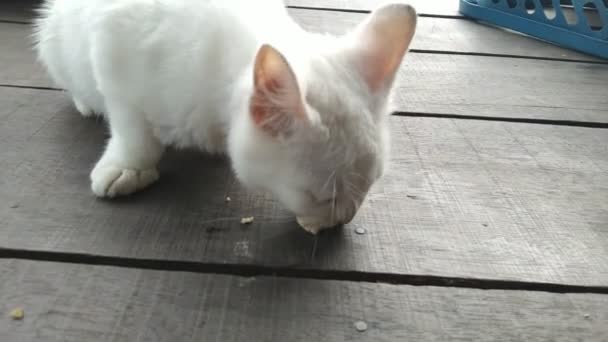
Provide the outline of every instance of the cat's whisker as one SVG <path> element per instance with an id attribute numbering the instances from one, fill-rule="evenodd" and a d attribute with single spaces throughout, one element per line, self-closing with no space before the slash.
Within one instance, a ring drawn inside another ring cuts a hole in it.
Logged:
<path id="1" fill-rule="evenodd" d="M 331 223 L 335 222 L 335 218 L 336 200 L 336 196 L 337 192 L 336 185 L 337 179 L 334 178 L 333 187 L 332 200 L 332 204 L 330 221 Z"/>
<path id="2" fill-rule="evenodd" d="M 365 194 L 359 187 L 352 183 L 347 181 L 344 181 L 344 185 L 347 191 L 348 191 L 349 197 L 355 196 L 360 197 L 361 197 Z"/>
<path id="3" fill-rule="evenodd" d="M 315 235 L 314 237 L 314 241 L 311 256 L 311 261 L 314 261 L 316 255 L 318 240 L 318 235 Z"/>
<path id="4" fill-rule="evenodd" d="M 350 199 L 352 204 L 355 211 L 356 213 L 360 207 L 360 203 L 359 203 L 353 198 Z"/>
<path id="5" fill-rule="evenodd" d="M 365 182 L 369 181 L 364 176 L 357 172 L 350 172 L 349 174 L 350 176 L 357 177 L 363 181 Z"/>
<path id="6" fill-rule="evenodd" d="M 337 170 L 334 170 L 329 176 L 324 184 L 321 189 L 321 191 L 324 191 L 331 182 L 333 178 L 335 181 L 335 178 Z"/>
<path id="7" fill-rule="evenodd" d="M 275 217 L 262 217 L 256 218 L 256 221 L 278 221 L 276 222 L 282 221 L 286 221 L 295 220 L 295 217 L 292 215 L 293 216 Z"/>
<path id="8" fill-rule="evenodd" d="M 218 218 L 206 220 L 204 221 L 198 222 L 198 224 L 203 225 L 214 223 L 235 221 L 240 222 L 242 219 L 242 217 L 221 217 L 223 218 Z M 263 217 L 265 216 L 255 217 L 254 215 L 255 221 L 265 221 L 263 222 L 269 221 L 274 222 L 287 221 L 294 220 L 294 216 L 290 216 L 268 217 Z"/>

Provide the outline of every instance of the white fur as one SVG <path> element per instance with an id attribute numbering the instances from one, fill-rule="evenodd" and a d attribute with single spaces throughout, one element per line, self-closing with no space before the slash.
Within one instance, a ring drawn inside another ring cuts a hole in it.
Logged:
<path id="1" fill-rule="evenodd" d="M 156 167 L 165 146 L 197 147 L 210 153 L 228 153 L 238 179 L 248 186 L 270 190 L 297 215 L 302 225 L 313 231 L 351 220 L 373 182 L 381 175 L 388 152 L 388 136 L 385 117 L 389 114 L 387 104 L 395 71 L 373 65 L 389 65 L 389 58 L 400 61 L 411 39 L 415 25 L 415 13 L 411 7 L 397 5 L 379 10 L 353 33 L 341 38 L 305 33 L 288 15 L 281 0 L 49 0 L 41 11 L 35 33 L 39 57 L 56 83 L 70 92 L 76 107 L 82 114 L 104 113 L 110 124 L 111 138 L 103 155 L 91 173 L 92 189 L 97 196 L 110 197 L 130 194 L 158 180 Z M 296 120 L 286 106 L 277 114 L 284 120 L 273 135 L 252 119 L 250 107 L 256 88 L 254 81 L 255 58 L 263 44 L 271 44 L 276 62 L 277 50 L 286 59 L 281 76 L 288 82 L 295 76 L 289 92 L 276 94 L 275 105 L 302 103 L 303 120 Z M 397 30 L 406 42 L 386 41 L 384 29 Z M 394 53 L 392 45 L 400 46 L 403 51 Z"/>

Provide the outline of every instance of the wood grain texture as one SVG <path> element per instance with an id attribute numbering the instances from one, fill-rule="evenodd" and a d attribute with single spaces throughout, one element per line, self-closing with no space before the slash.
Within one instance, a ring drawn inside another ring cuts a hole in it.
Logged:
<path id="1" fill-rule="evenodd" d="M 550 44 L 522 35 L 463 19 L 452 19 L 419 17 L 415 38 L 410 48 L 416 50 L 443 51 L 458 53 L 475 53 L 561 59 L 595 61 L 607 61 Z M 306 31 L 329 33 L 335 35 L 341 35 L 350 31 L 366 18 L 366 14 L 311 10 L 303 10 L 293 9 L 288 12 Z"/>
<path id="2" fill-rule="evenodd" d="M 462 16 L 458 11 L 459 2 L 451 0 L 410 0 L 406 1 L 400 0 L 285 0 L 286 5 L 291 6 L 297 6 L 317 8 L 321 9 L 326 8 L 353 10 L 361 10 L 370 11 L 382 5 L 389 3 L 407 3 L 415 7 L 419 13 L 427 15 L 456 16 Z"/>
<path id="3" fill-rule="evenodd" d="M 564 62 L 555 62 L 518 59 L 412 53 L 407 57 L 400 71 L 400 80 L 396 83 L 394 110 L 411 112 L 472 115 L 496 117 L 608 122 L 608 99 L 605 95 L 608 88 L 608 65 Z M 9 49 L 0 49 L 0 84 L 10 84 L 47 87 L 53 85 L 40 65 L 36 62 L 28 39 L 26 26 L 0 23 L 0 39 Z"/>
<path id="4" fill-rule="evenodd" d="M 608 296 L 583 294 L 558 294 L 518 291 L 490 291 L 448 288 L 400 286 L 395 285 L 265 277 L 251 278 L 64 264 L 1 260 L 0 265 L 0 310 L 3 314 L 0 324 L 0 340 L 5 341 L 54 342 L 85 341 L 356 341 L 605 341 L 608 336 L 608 310 Z M 4 315 L 15 307 L 22 307 L 26 313 L 23 321 L 13 321 Z M 356 321 L 366 321 L 368 330 L 359 333 L 354 327 Z"/>
<path id="5" fill-rule="evenodd" d="M 136 196 L 114 201 L 102 201 L 94 198 L 89 189 L 89 171 L 102 151 L 105 132 L 103 123 L 78 117 L 65 96 L 58 92 L 0 88 L 0 247 L 93 254 L 134 258 L 166 259 L 186 261 L 348 270 L 516 280 L 606 286 L 608 282 L 608 130 L 460 120 L 391 117 L 390 124 L 394 141 L 390 171 L 375 187 L 354 221 L 343 229 L 321 235 L 317 240 L 302 231 L 287 212 L 268 194 L 244 190 L 232 176 L 227 162 L 202 156 L 194 152 L 170 152 L 161 163 L 161 182 Z M 239 221 L 246 216 L 257 217 L 251 226 L 242 226 Z M 353 232 L 358 226 L 367 229 L 368 234 L 358 235 Z M 226 196 L 233 198 L 229 205 L 224 202 Z"/>
<path id="6" fill-rule="evenodd" d="M 0 43 L 2 47 L 0 50 L 0 84 L 11 84 L 31 86 L 49 86 L 52 84 L 41 64 L 36 61 L 36 57 L 33 48 L 33 41 L 31 37 L 31 27 L 27 25 L 4 23 L 0 23 Z"/>
<path id="7" fill-rule="evenodd" d="M 327 8 L 370 11 L 377 7 L 390 2 L 402 2 L 411 4 L 421 13 L 429 15 L 434 15 L 461 16 L 458 12 L 458 1 L 448 0 L 415 0 L 403 1 L 395 0 L 391 1 L 383 0 L 285 0 L 286 6 L 296 6 L 316 8 Z M 30 21 L 34 14 L 32 9 L 38 7 L 42 0 L 4 0 L 0 2 L 0 20 Z"/>
<path id="8" fill-rule="evenodd" d="M 472 21 L 464 20 L 429 18 L 419 18 L 416 37 L 413 42 L 411 48 L 417 50 L 447 51 L 461 53 L 480 53 L 547 58 L 555 58 L 573 60 L 601 61 L 600 59 L 542 42 L 535 39 L 505 31 L 500 29 L 478 24 Z M 305 29 L 312 32 L 319 32 L 340 35 L 349 31 L 364 20 L 367 15 L 359 13 L 348 13 L 292 9 L 288 11 L 298 23 Z M 29 43 L 27 36 L 30 30 L 30 26 L 5 23 L 0 24 L 1 31 L 7 31 L 0 38 L 14 44 L 11 48 L 18 51 L 23 49 L 19 43 Z M 20 36 L 15 36 L 20 29 L 24 31 Z"/>
<path id="9" fill-rule="evenodd" d="M 514 55 L 530 57 L 553 58 L 576 60 L 603 61 L 597 58 L 571 50 L 562 48 L 528 37 L 477 23 L 464 19 L 451 19 L 427 17 L 421 17 L 419 21 L 416 38 L 412 45 L 412 49 L 423 50 L 435 50 L 465 53 L 481 53 Z M 298 9 L 288 9 L 293 18 L 307 30 L 335 34 L 343 34 L 365 19 L 367 14 L 318 10 Z M 26 0 L 21 2 L 13 1 L 3 2 L 0 6 L 0 20 L 30 22 L 34 16 L 34 10 L 38 5 L 38 1 Z M 458 6 L 458 1 L 447 0 L 433 1 L 420 0 L 411 3 L 419 8 L 427 9 L 432 8 L 445 8 L 453 5 Z M 385 1 L 342 1 L 336 0 L 334 4 L 342 3 L 339 8 L 348 4 L 352 5 L 356 9 L 365 9 L 374 8 Z M 317 4 L 301 5 L 307 2 L 295 0 L 294 4 L 314 8 L 325 2 L 311 1 Z"/>
<path id="10" fill-rule="evenodd" d="M 464 56 L 410 54 L 405 60 L 400 72 L 400 80 L 396 83 L 394 106 L 397 110 L 420 113 L 441 113 L 510 118 L 528 118 L 604 122 L 608 122 L 608 99 L 605 95 L 608 88 L 608 65 L 596 65 L 581 63 L 572 63 Z"/>
<path id="11" fill-rule="evenodd" d="M 530 38 L 473 22 L 468 20 L 441 19 L 435 18 L 419 18 L 416 38 L 413 42 L 412 49 L 419 50 L 447 51 L 461 53 L 481 53 L 505 55 L 514 55 L 530 57 L 553 58 L 577 60 L 600 61 L 600 59 L 559 47 Z M 366 14 L 291 9 L 290 13 L 303 28 L 312 32 L 319 32 L 340 35 L 349 31 L 365 19 Z M 0 23 L 0 30 L 3 34 L 0 39 L 12 43 L 10 47 L 15 55 L 24 50 L 23 46 L 29 47 L 31 40 L 27 36 L 30 30 L 30 26 L 4 23 Z M 6 51 L 7 57 L 12 51 Z"/>
<path id="12" fill-rule="evenodd" d="M 35 15 L 35 9 L 39 6 L 42 1 L 40 0 L 4 0 L 0 2 L 0 20 L 5 21 L 26 22 L 30 21 Z"/>

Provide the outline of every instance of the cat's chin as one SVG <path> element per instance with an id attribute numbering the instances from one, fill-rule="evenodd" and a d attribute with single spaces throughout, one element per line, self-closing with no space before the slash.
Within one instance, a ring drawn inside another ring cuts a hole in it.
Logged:
<path id="1" fill-rule="evenodd" d="M 314 235 L 316 235 L 323 230 L 333 228 L 337 226 L 335 224 L 327 223 L 321 223 L 314 219 L 309 217 L 296 217 L 298 224 L 306 231 Z"/>

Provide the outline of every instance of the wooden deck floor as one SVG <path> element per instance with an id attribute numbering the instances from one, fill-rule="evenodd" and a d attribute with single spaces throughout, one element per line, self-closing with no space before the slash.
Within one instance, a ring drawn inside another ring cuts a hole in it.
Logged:
<path id="1" fill-rule="evenodd" d="M 36 63 L 29 44 L 32 1 L 3 1 L 0 5 L 0 314 L 0 341 L 522 341 L 608 341 L 608 62 L 466 20 L 457 13 L 457 0 L 412 0 L 421 13 L 418 36 L 404 65 L 397 100 L 398 111 L 390 120 L 393 142 L 390 171 L 375 188 L 354 222 L 343 228 L 314 238 L 304 233 L 272 197 L 243 190 L 232 175 L 226 162 L 192 153 L 170 152 L 161 166 L 162 181 L 142 194 L 118 201 L 99 201 L 90 194 L 87 174 L 100 153 L 106 132 L 102 123 L 81 118 Z M 357 24 L 380 0 L 287 0 L 292 16 L 309 30 L 341 33 Z M 11 320 L 9 312 L 18 306 L 26 310 L 23 320 Z M 239 218 L 254 215 L 257 221 L 244 229 Z M 356 323 L 365 322 L 366 329 L 356 329 Z"/>

